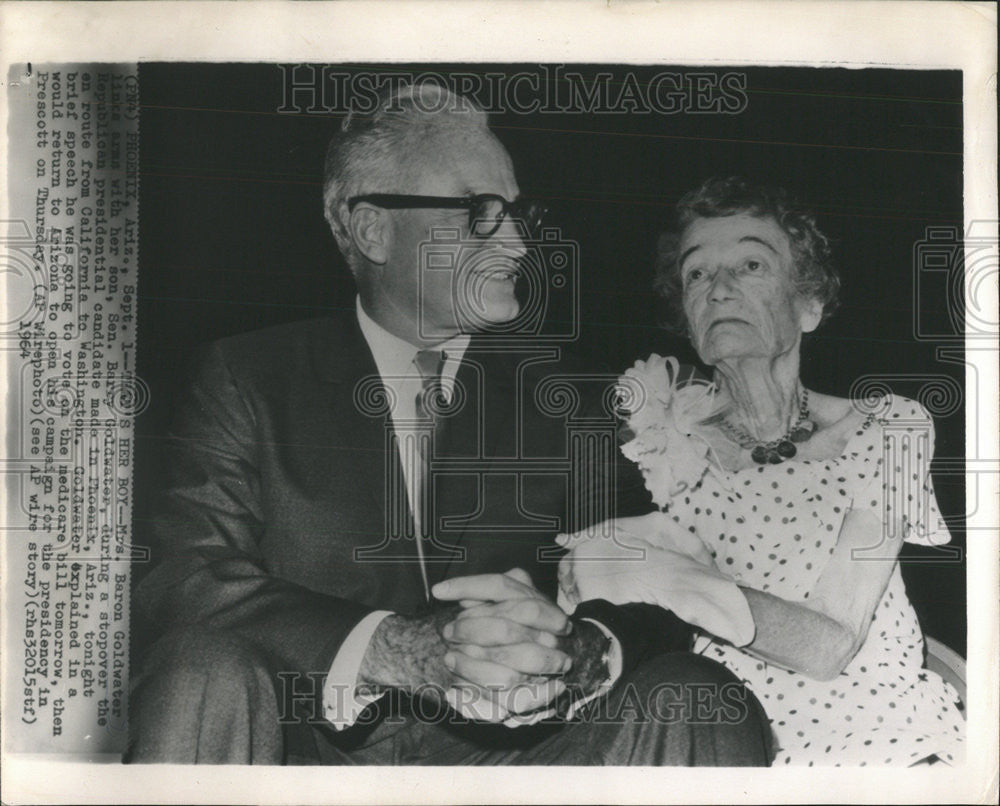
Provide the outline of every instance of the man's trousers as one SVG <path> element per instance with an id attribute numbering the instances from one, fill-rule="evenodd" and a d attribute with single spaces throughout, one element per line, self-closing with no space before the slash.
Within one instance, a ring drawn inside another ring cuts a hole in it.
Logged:
<path id="1" fill-rule="evenodd" d="M 619 681 L 609 694 L 587 705 L 571 722 L 548 720 L 535 725 L 518 727 L 468 722 L 442 704 L 389 694 L 362 716 L 361 724 L 339 733 L 294 697 L 294 685 L 253 644 L 230 634 L 190 628 L 165 636 L 151 650 L 133 684 L 130 706 L 130 739 L 125 761 L 132 763 L 455 765 L 579 765 L 766 766 L 772 758 L 770 727 L 758 701 L 733 675 L 713 661 L 686 652 L 656 656 Z"/>

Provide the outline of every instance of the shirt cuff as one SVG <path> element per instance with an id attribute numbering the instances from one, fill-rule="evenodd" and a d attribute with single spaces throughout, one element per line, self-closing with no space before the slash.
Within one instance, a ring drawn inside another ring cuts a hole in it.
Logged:
<path id="1" fill-rule="evenodd" d="M 326 678 L 323 693 L 324 716 L 338 731 L 352 726 L 367 706 L 381 698 L 382 694 L 375 695 L 358 692 L 357 680 L 366 650 L 377 627 L 387 616 L 392 615 L 392 611 L 374 611 L 362 619 L 347 636 L 334 658 Z"/>

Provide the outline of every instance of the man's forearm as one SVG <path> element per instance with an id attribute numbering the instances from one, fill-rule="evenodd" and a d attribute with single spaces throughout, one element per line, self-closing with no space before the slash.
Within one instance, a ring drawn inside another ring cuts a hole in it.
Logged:
<path id="1" fill-rule="evenodd" d="M 387 616 L 376 628 L 362 661 L 358 678 L 358 688 L 368 688 L 373 694 L 392 687 L 413 692 L 425 687 L 437 687 L 443 690 L 452 685 L 452 676 L 442 660 L 449 647 L 441 634 L 443 627 L 455 618 L 458 607 L 447 607 L 425 617 Z"/>

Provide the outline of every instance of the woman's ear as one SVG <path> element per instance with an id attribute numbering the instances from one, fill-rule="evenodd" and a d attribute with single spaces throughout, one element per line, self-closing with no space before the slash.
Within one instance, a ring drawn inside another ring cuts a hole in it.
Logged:
<path id="1" fill-rule="evenodd" d="M 386 263 L 388 258 L 390 235 L 388 217 L 383 209 L 362 203 L 357 205 L 350 215 L 348 226 L 352 239 L 356 247 L 366 259 L 375 264 L 382 265 Z"/>
<path id="2" fill-rule="evenodd" d="M 822 319 L 823 305 L 814 298 L 799 301 L 799 312 L 800 326 L 802 333 L 809 333 L 815 330 Z"/>

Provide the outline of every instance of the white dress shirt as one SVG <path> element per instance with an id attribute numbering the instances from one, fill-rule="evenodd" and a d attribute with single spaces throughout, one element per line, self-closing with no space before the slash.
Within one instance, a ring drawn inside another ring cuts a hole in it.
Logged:
<path id="1" fill-rule="evenodd" d="M 392 394 L 393 406 L 391 413 L 394 428 L 398 434 L 411 427 L 417 417 L 416 400 L 423 387 L 423 380 L 414 362 L 418 348 L 388 332 L 368 316 L 357 297 L 356 310 L 361 331 L 371 350 L 381 378 Z M 362 660 L 376 628 L 392 612 L 379 610 L 370 613 L 357 624 L 342 644 L 328 672 L 323 695 L 324 716 L 337 730 L 352 726 L 365 707 L 380 697 L 358 693 L 356 686 Z M 461 334 L 433 347 L 446 355 L 441 377 L 442 390 L 446 401 L 450 402 L 454 390 L 457 373 L 471 337 Z M 421 534 L 420 494 L 423 463 L 403 454 L 405 440 L 399 439 L 400 455 L 416 536 Z M 618 642 L 603 625 L 595 622 L 612 640 L 612 648 L 609 654 L 610 680 L 591 696 L 575 704 L 575 710 L 610 687 L 621 673 L 621 654 Z M 472 717 L 484 716 L 473 706 L 449 697 L 456 709 Z M 507 721 L 512 725 L 535 722 L 553 712 L 547 711 L 534 714 L 529 718 L 514 717 Z"/>

